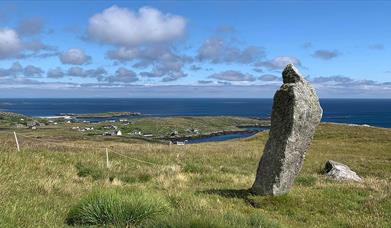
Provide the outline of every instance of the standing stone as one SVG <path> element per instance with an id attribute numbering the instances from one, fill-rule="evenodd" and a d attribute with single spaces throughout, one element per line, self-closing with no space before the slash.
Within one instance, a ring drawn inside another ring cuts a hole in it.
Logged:
<path id="1" fill-rule="evenodd" d="M 271 128 L 269 134 L 269 138 L 265 146 L 263 154 L 259 164 L 255 181 L 251 189 L 252 193 L 262 195 L 279 195 L 289 192 L 295 178 L 301 169 L 305 155 L 315 132 L 315 130 L 321 120 L 322 112 L 317 95 L 311 85 L 301 76 L 296 68 L 291 64 L 287 65 L 282 74 L 284 83 L 274 95 L 273 107 L 271 119 Z"/>

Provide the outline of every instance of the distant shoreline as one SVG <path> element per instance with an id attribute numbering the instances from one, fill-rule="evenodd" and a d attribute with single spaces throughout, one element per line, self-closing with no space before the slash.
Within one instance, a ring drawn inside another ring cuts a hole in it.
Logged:
<path id="1" fill-rule="evenodd" d="M 201 99 L 172 98 L 168 99 L 164 98 L 154 99 L 148 98 L 138 99 L 134 98 L 122 99 L 98 98 L 100 99 L 0 99 L 0 110 L 25 114 L 29 116 L 44 118 L 60 118 L 59 113 L 81 113 L 126 112 L 141 112 L 142 116 L 165 117 L 192 116 L 218 116 L 259 117 L 266 118 L 270 116 L 272 109 L 272 99 L 244 99 L 240 98 L 230 99 L 215 98 Z M 325 122 L 331 122 L 353 124 L 367 124 L 373 126 L 380 127 L 391 128 L 391 99 L 322 99 L 321 97 L 320 102 L 324 111 L 322 121 Z M 90 116 L 96 121 L 100 121 L 99 116 Z M 117 119 L 122 117 L 109 117 L 113 119 Z M 139 118 L 135 116 L 129 118 Z"/>
<path id="2" fill-rule="evenodd" d="M 80 118 L 101 118 L 120 117 L 139 116 L 143 115 L 139 112 L 101 112 L 99 113 L 60 113 L 59 116 L 67 117 Z"/>

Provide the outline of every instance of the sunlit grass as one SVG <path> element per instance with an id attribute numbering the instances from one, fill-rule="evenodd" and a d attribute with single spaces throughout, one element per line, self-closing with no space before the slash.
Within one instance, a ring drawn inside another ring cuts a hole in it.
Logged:
<path id="1" fill-rule="evenodd" d="M 84 198 L 74 206 L 70 210 L 67 217 L 67 223 L 71 225 L 109 225 L 132 226 L 139 225 L 144 222 L 154 220 L 158 215 L 167 213 L 168 209 L 167 205 L 161 198 L 139 191 L 129 191 L 123 192 L 111 190 L 112 191 L 96 191 Z"/>
<path id="2" fill-rule="evenodd" d="M 104 195 L 117 192 L 119 199 L 124 201 L 128 192 L 140 192 L 146 197 L 162 199 L 168 209 L 162 214 L 158 214 L 139 223 L 132 223 L 136 226 L 153 227 L 330 227 L 389 227 L 391 223 L 390 212 L 391 206 L 391 129 L 385 129 L 329 124 L 322 124 L 318 129 L 299 176 L 289 194 L 277 197 L 254 196 L 247 191 L 255 177 L 255 173 L 267 136 L 267 131 L 249 139 L 179 146 L 172 146 L 139 142 L 120 142 L 83 139 L 82 137 L 53 143 L 20 138 L 21 152 L 17 153 L 12 131 L 0 132 L 0 227 L 55 227 L 68 226 L 67 220 L 72 210 L 83 202 L 98 190 Z M 346 164 L 364 178 L 364 183 L 335 182 L 324 177 L 320 172 L 328 158 Z M 109 149 L 110 168 L 106 167 L 105 147 Z M 116 153 L 146 161 L 153 164 L 137 162 Z M 55 136 L 57 131 L 51 133 Z"/>

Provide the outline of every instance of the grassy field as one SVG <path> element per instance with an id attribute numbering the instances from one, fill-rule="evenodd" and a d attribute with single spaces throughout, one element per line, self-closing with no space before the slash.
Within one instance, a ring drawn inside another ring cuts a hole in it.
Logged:
<path id="1" fill-rule="evenodd" d="M 83 135 L 71 134 L 64 138 L 27 138 L 35 134 L 64 133 L 56 128 L 27 134 L 27 131 L 20 130 L 21 153 L 16 151 L 12 130 L 0 131 L 0 227 L 63 227 L 72 225 L 101 224 L 120 226 L 155 227 L 391 227 L 391 129 L 372 128 L 331 124 L 321 124 L 317 131 L 303 168 L 290 193 L 286 195 L 275 197 L 249 195 L 248 189 L 254 180 L 256 170 L 267 136 L 267 132 L 260 133 L 251 138 L 239 140 L 178 146 L 146 143 L 138 140 L 125 141 L 105 140 L 94 140 Z M 364 183 L 335 182 L 322 176 L 322 168 L 329 158 L 346 164 L 364 178 Z M 111 168 L 106 167 L 105 147 L 109 149 Z"/>
<path id="2" fill-rule="evenodd" d="M 175 131 L 180 135 L 189 135 L 194 134 L 188 130 L 193 129 L 197 129 L 200 134 L 205 134 L 218 131 L 229 130 L 240 130 L 237 126 L 244 125 L 262 125 L 269 126 L 271 121 L 265 120 L 253 119 L 249 118 L 235 117 L 225 117 L 222 116 L 218 117 L 177 117 L 155 118 L 144 118 L 136 119 L 129 125 L 121 127 L 126 133 L 128 132 L 139 131 L 157 136 L 162 137 L 168 136 Z"/>

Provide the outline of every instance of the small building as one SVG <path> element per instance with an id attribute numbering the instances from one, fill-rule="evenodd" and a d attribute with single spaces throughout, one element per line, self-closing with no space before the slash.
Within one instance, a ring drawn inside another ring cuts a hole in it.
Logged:
<path id="1" fill-rule="evenodd" d="M 31 121 L 27 123 L 27 127 L 30 127 L 28 128 L 39 126 L 39 122 L 37 121 Z"/>
<path id="2" fill-rule="evenodd" d="M 199 132 L 199 130 L 194 128 L 189 128 L 191 129 L 186 130 L 192 133 L 198 134 Z"/>
<path id="3" fill-rule="evenodd" d="M 106 136 L 122 136 L 122 131 L 120 130 L 117 131 L 105 132 L 101 135 Z"/>
<path id="4" fill-rule="evenodd" d="M 23 124 L 18 124 L 20 123 L 16 124 L 16 128 L 24 128 L 27 127 Z"/>
<path id="5" fill-rule="evenodd" d="M 136 131 L 128 133 L 130 135 L 137 135 L 141 136 L 142 134 L 142 132 L 140 131 Z"/>
<path id="6" fill-rule="evenodd" d="M 72 117 L 67 115 L 66 115 L 62 117 L 66 120 L 68 120 L 72 119 Z"/>
<path id="7" fill-rule="evenodd" d="M 105 129 L 117 130 L 119 128 L 117 126 L 113 125 L 109 125 L 107 126 L 102 127 Z"/>
<path id="8" fill-rule="evenodd" d="M 92 127 L 86 127 L 78 130 L 81 131 L 81 132 L 94 130 L 94 128 Z"/>
<path id="9" fill-rule="evenodd" d="M 185 141 L 178 141 L 177 140 L 176 145 L 185 145 Z"/>

